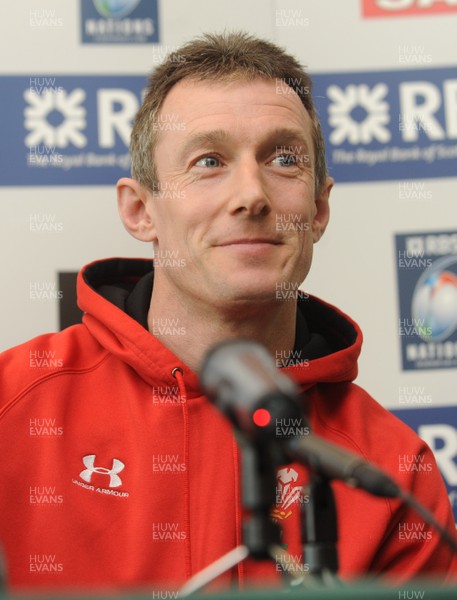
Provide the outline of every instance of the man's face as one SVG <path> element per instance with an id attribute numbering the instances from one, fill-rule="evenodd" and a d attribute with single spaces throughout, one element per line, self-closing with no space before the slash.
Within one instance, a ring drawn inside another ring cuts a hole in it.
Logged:
<path id="1" fill-rule="evenodd" d="M 229 83 L 182 81 L 174 86 L 166 98 L 159 114 L 159 136 L 155 151 L 155 160 L 160 190 L 147 201 L 154 226 L 154 249 L 159 258 L 154 285 L 167 287 L 168 291 L 220 307 L 249 302 L 275 301 L 277 286 L 289 281 L 298 286 L 305 278 L 311 263 L 313 242 L 323 233 L 328 219 L 328 194 L 332 185 L 329 179 L 316 203 L 311 119 L 294 91 L 284 94 L 284 85 L 277 91 L 275 81 L 258 80 L 250 82 L 241 81 Z"/>

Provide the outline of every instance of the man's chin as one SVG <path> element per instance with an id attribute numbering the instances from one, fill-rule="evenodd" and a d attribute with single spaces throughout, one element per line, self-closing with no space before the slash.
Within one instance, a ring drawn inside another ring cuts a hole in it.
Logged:
<path id="1" fill-rule="evenodd" d="M 256 306 L 260 304 L 266 304 L 277 305 L 280 301 L 277 293 L 276 284 L 272 285 L 268 285 L 253 282 L 243 285 L 235 285 L 227 287 L 227 282 L 219 296 L 220 303 L 226 303 L 228 307 L 232 305 L 243 306 L 247 306 L 251 305 Z"/>

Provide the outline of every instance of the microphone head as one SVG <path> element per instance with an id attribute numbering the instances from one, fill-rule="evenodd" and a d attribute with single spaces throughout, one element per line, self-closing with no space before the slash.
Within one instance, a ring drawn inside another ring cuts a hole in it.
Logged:
<path id="1" fill-rule="evenodd" d="M 234 424 L 239 430 L 251 437 L 273 439 L 276 435 L 278 421 L 304 418 L 296 399 L 299 394 L 299 389 L 291 379 L 280 373 L 268 351 L 261 344 L 245 339 L 235 339 L 220 343 L 210 349 L 203 362 L 200 371 L 200 380 L 207 396 Z"/>

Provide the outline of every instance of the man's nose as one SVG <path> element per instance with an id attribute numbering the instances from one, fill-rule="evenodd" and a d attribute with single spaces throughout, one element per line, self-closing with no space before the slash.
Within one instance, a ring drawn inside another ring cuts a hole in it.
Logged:
<path id="1" fill-rule="evenodd" d="M 255 159 L 242 161 L 232 173 L 232 183 L 231 198 L 227 209 L 232 213 L 244 213 L 251 216 L 266 215 L 271 211 L 271 204 L 266 192 L 265 185 L 260 167 Z"/>

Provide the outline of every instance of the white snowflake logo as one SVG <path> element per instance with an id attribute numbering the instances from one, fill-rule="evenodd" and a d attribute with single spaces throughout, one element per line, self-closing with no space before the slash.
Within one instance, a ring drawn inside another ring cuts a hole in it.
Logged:
<path id="1" fill-rule="evenodd" d="M 354 85 L 348 85 L 344 90 L 333 84 L 327 90 L 327 95 L 333 102 L 329 108 L 329 124 L 334 128 L 329 138 L 332 145 L 339 145 L 346 139 L 352 144 L 368 144 L 374 139 L 382 143 L 386 143 L 391 139 L 391 134 L 385 126 L 390 120 L 388 103 L 384 100 L 388 90 L 387 85 L 379 82 L 372 90 L 366 84 Z M 351 114 L 356 109 L 366 113 L 362 121 L 355 120 Z"/>
<path id="2" fill-rule="evenodd" d="M 30 104 L 24 110 L 25 121 L 24 125 L 30 132 L 25 139 L 25 145 L 30 146 L 35 146 L 41 143 L 48 145 L 54 145 L 60 148 L 65 148 L 70 143 L 79 148 L 83 147 L 87 142 L 86 138 L 80 131 L 86 127 L 86 109 L 80 105 L 86 96 L 85 91 L 77 87 L 69 95 L 63 90 L 56 93 L 52 90 L 47 90 L 39 95 L 30 90 L 24 91 L 24 99 Z M 56 111 L 60 113 L 63 120 L 59 125 L 54 126 L 49 123 L 48 118 L 50 114 Z"/>

